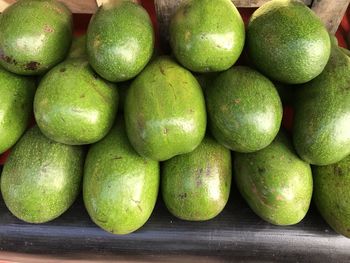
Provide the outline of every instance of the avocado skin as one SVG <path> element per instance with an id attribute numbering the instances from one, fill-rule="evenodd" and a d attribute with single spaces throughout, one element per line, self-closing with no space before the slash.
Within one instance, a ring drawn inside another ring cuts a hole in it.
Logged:
<path id="1" fill-rule="evenodd" d="M 93 16 L 88 27 L 87 34 L 87 50 L 89 62 L 94 70 L 101 76 L 107 80 L 114 82 L 119 82 L 131 79 L 138 75 L 147 64 L 152 57 L 154 45 L 154 34 L 152 24 L 149 15 L 143 7 L 130 1 L 115 1 L 115 3 L 103 5 L 98 10 Z"/>
<path id="2" fill-rule="evenodd" d="M 349 202 L 350 198 L 350 194 L 349 190 L 350 186 L 350 156 L 348 156 L 339 162 L 331 165 L 323 166 L 314 166 L 313 169 L 314 191 L 313 200 L 322 216 L 335 231 L 349 238 L 350 238 L 350 207 Z"/>
<path id="3" fill-rule="evenodd" d="M 15 144 L 24 132 L 28 125 L 32 111 L 34 94 L 35 94 L 36 88 L 34 79 L 17 75 L 7 71 L 0 66 L 0 113 L 0 154 L 7 150 Z"/>
<path id="4" fill-rule="evenodd" d="M 80 35 L 82 36 L 74 37 L 73 38 L 72 43 L 68 54 L 67 59 L 78 58 L 87 58 L 86 43 L 86 35 Z"/>
<path id="5" fill-rule="evenodd" d="M 206 96 L 207 108 L 209 119 L 209 125 L 212 133 L 216 140 L 231 150 L 239 152 L 253 152 L 262 149 L 271 143 L 277 134 L 281 125 L 282 115 L 283 111 L 282 104 L 277 91 L 272 82 L 255 70 L 242 66 L 235 66 L 219 75 L 214 82 L 211 88 L 206 88 Z"/>
<path id="6" fill-rule="evenodd" d="M 194 72 L 214 72 L 226 70 L 232 66 L 238 59 L 243 49 L 245 40 L 245 30 L 244 23 L 238 11 L 234 5 L 230 0 L 194 0 L 186 2 L 180 6 L 171 20 L 169 28 L 170 40 L 170 44 L 175 56 L 182 65 Z"/>
<path id="7" fill-rule="evenodd" d="M 43 133 L 49 138 L 55 141 L 71 145 L 77 145 L 90 144 L 98 141 L 104 137 L 109 131 L 113 124 L 117 113 L 118 103 L 118 92 L 115 85 L 107 82 L 95 74 L 90 67 L 85 59 L 70 59 L 58 65 L 43 77 L 40 83 L 34 99 L 34 112 L 37 123 Z"/>
<path id="8" fill-rule="evenodd" d="M 350 57 L 350 50 L 349 50 L 345 48 L 339 47 L 341 51 L 349 57 Z"/>
<path id="9" fill-rule="evenodd" d="M 206 129 L 206 114 L 204 97 L 201 89 L 195 77 L 187 70 L 176 63 L 168 57 L 160 57 L 147 66 L 143 72 L 135 79 L 128 90 L 124 108 L 124 113 L 128 138 L 135 149 L 140 155 L 154 160 L 163 161 L 167 160 L 177 155 L 187 153 L 193 151 L 200 143 L 204 137 Z"/>
<path id="10" fill-rule="evenodd" d="M 84 155 L 84 149 L 80 146 L 70 146 L 58 143 L 48 139 L 42 134 L 37 126 L 35 126 L 26 132 L 13 149 L 4 167 L 1 177 L 1 192 L 5 203 L 8 208 L 17 218 L 30 223 L 42 223 L 50 221 L 56 218 L 65 212 L 72 204 L 76 198 L 80 190 L 80 185 L 83 173 Z"/>
<path id="11" fill-rule="evenodd" d="M 193 152 L 176 156 L 162 164 L 162 168 L 161 187 L 163 199 L 169 211 L 175 216 L 181 219 L 193 221 L 202 221 L 211 219 L 218 215 L 224 208 L 228 200 L 230 192 L 232 172 L 231 163 L 231 155 L 230 151 L 208 136 L 206 136 L 202 142 Z"/>
<path id="12" fill-rule="evenodd" d="M 7 8 L 0 17 L 0 64 L 7 70 L 17 74 L 26 75 L 39 75 L 44 73 L 64 59 L 68 53 L 72 37 L 72 15 L 68 8 L 63 4 L 54 0 L 26 0 L 24 1 L 18 1 Z"/>
<path id="13" fill-rule="evenodd" d="M 310 82 L 296 88 L 295 111 L 293 130 L 293 139 L 296 150 L 301 158 L 310 163 L 316 165 L 327 165 L 338 162 L 350 154 L 350 131 L 349 127 L 350 117 L 350 95 L 349 90 L 350 86 L 350 58 L 345 55 L 338 47 L 332 47 L 332 53 L 329 61 L 324 71 L 316 78 Z"/>
<path id="14" fill-rule="evenodd" d="M 270 1 L 263 5 L 254 12 L 247 27 L 247 45 L 249 56 L 259 70 L 272 79 L 283 83 L 292 84 L 299 84 L 308 82 L 320 74 L 326 65 L 329 58 L 331 45 L 329 35 L 322 22 L 307 6 L 300 2 L 295 0 L 275 0 Z"/>
<path id="15" fill-rule="evenodd" d="M 280 132 L 273 142 L 267 147 L 254 153 L 235 153 L 234 160 L 234 172 L 237 185 L 240 192 L 252 210 L 259 216 L 266 221 L 276 225 L 292 225 L 301 221 L 307 213 L 311 201 L 313 185 L 310 165 L 300 159 L 296 154 L 291 143 L 284 133 Z"/>
<path id="16" fill-rule="evenodd" d="M 91 146 L 86 159 L 83 186 L 83 195 L 85 206 L 92 220 L 100 227 L 105 230 L 114 234 L 127 234 L 135 231 L 145 224 L 152 212 L 156 202 L 159 188 L 159 163 L 142 157 L 137 154 L 130 144 L 126 135 L 124 124 L 122 118 L 118 118 L 116 124 L 105 138 L 99 142 Z"/>

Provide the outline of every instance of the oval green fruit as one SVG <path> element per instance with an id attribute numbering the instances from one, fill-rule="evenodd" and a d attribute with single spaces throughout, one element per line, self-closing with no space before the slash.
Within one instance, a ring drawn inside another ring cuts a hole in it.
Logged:
<path id="1" fill-rule="evenodd" d="M 350 95 L 349 91 L 350 75 L 350 58 L 345 55 L 338 47 L 333 47 L 330 59 L 324 71 L 315 79 L 297 88 L 295 103 L 295 113 L 293 127 L 293 139 L 296 150 L 301 158 L 310 163 L 316 165 L 327 165 L 338 162 L 350 154 Z"/>
<path id="2" fill-rule="evenodd" d="M 135 231 L 145 224 L 152 212 L 156 202 L 159 188 L 159 163 L 142 157 L 137 154 L 128 141 L 125 131 L 124 124 L 122 119 L 118 119 L 116 124 L 105 138 L 99 142 L 91 146 L 86 159 L 85 166 L 83 186 L 83 194 L 85 206 L 92 220 L 100 227 L 109 232 L 116 234 L 127 234 Z"/>
<path id="3" fill-rule="evenodd" d="M 313 167 L 314 193 L 313 198 L 316 205 L 322 216 L 335 231 L 349 238 L 350 238 L 350 194 L 349 190 L 350 186 L 350 156 L 347 157 L 335 164 L 325 166 Z"/>
<path id="4" fill-rule="evenodd" d="M 28 75 L 36 75 L 44 73 L 64 59 L 70 47 L 72 36 L 72 15 L 68 8 L 63 4 L 54 0 L 27 0 L 23 1 L 18 1 L 7 8 L 2 14 L 0 18 L 0 64 L 7 70 L 17 74 Z"/>
<path id="5" fill-rule="evenodd" d="M 154 160 L 163 161 L 171 158 L 176 155 L 187 153 L 193 151 L 200 143 L 204 137 L 206 128 L 206 114 L 204 98 L 201 88 L 192 74 L 187 70 L 183 68 L 167 57 L 160 57 L 146 67 L 144 71 L 134 80 L 128 91 L 124 108 L 127 133 L 130 141 L 137 152 L 141 155 Z"/>
<path id="6" fill-rule="evenodd" d="M 232 174 L 231 167 L 231 155 L 230 151 L 209 137 L 205 137 L 201 144 L 191 153 L 176 156 L 162 164 L 162 170 L 161 187 L 163 199 L 168 209 L 172 214 L 181 219 L 195 221 L 199 221 L 208 220 L 218 215 L 224 208 L 228 200 L 230 191 Z"/>
<path id="7" fill-rule="evenodd" d="M 253 14 L 248 25 L 247 32 L 247 46 L 250 57 L 259 70 L 272 79 L 285 83 L 294 84 L 306 83 L 320 74 L 326 65 L 330 54 L 330 39 L 327 31 L 322 22 L 313 11 L 301 2 L 296 0 L 273 0 L 266 3 L 256 10 Z"/>
<path id="8" fill-rule="evenodd" d="M 280 98 L 277 91 L 272 82 L 258 72 L 247 67 L 239 66 L 230 69 L 220 74 L 216 79 L 211 87 L 206 89 L 207 111 L 208 109 L 209 122 L 212 133 L 217 140 L 226 147 L 234 151 L 241 152 L 253 152 L 262 149 L 271 143 L 277 134 L 280 128 L 283 110 Z"/>
<path id="9" fill-rule="evenodd" d="M 154 34 L 152 24 L 148 13 L 139 5 L 129 1 L 115 1 L 101 6 L 91 20 L 87 32 L 87 51 L 90 64 L 98 74 L 109 81 L 118 82 L 128 80 L 139 74 L 146 65 L 152 56 L 154 44 Z"/>
<path id="10" fill-rule="evenodd" d="M 191 71 L 200 72 L 213 72 L 226 70 L 232 66 L 238 59 L 244 47 L 245 35 L 245 30 L 244 23 L 238 11 L 234 5 L 230 0 L 190 0 L 180 6 L 171 20 L 169 31 L 170 37 L 170 44 L 175 55 L 179 62 Z"/>
<path id="11" fill-rule="evenodd" d="M 33 100 L 36 88 L 34 80 L 27 77 L 19 76 L 7 71 L 0 67 L 0 144 L 0 154 L 4 152 L 14 145 L 24 132 L 28 125 L 32 111 L 33 104 Z"/>
<path id="12" fill-rule="evenodd" d="M 14 147 L 4 167 L 1 177 L 1 192 L 6 205 L 15 216 L 24 221 L 32 223 L 43 223 L 55 219 L 67 210 L 75 200 L 80 190 L 80 185 L 83 173 L 84 153 L 82 146 L 69 146 L 51 141 L 42 134 L 37 126 L 35 126 L 25 133 L 25 134 Z"/>
<path id="13" fill-rule="evenodd" d="M 300 159 L 296 154 L 288 138 L 284 134 L 280 133 L 269 146 L 264 149 L 254 153 L 236 153 L 234 161 L 234 169 L 237 186 L 243 197 L 254 212 L 263 219 L 275 225 L 290 225 L 298 223 L 304 218 L 309 208 L 311 200 L 313 186 L 312 175 L 310 165 Z"/>
<path id="14" fill-rule="evenodd" d="M 41 81 L 35 96 L 34 103 L 34 112 L 37 123 L 43 133 L 49 138 L 58 142 L 73 145 L 91 144 L 98 141 L 104 137 L 113 125 L 117 111 L 118 105 L 118 92 L 115 86 L 98 77 L 92 70 L 85 59 L 71 59 L 60 64 L 50 71 L 45 76 Z"/>

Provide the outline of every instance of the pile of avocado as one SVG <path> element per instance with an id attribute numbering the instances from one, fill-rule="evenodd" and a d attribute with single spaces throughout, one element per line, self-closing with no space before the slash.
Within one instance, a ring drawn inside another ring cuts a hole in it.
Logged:
<path id="1" fill-rule="evenodd" d="M 43 223 L 55 219 L 67 210 L 82 190 L 85 207 L 93 222 L 106 231 L 116 234 L 126 234 L 137 230 L 147 222 L 156 204 L 159 189 L 166 207 L 173 215 L 183 220 L 200 221 L 212 219 L 223 210 L 229 199 L 231 184 L 235 184 L 251 209 L 264 220 L 276 225 L 293 225 L 301 221 L 308 211 L 312 198 L 324 218 L 334 230 L 350 238 L 350 94 L 350 58 L 347 50 L 339 48 L 318 17 L 304 4 L 295 0 L 271 0 L 255 11 L 246 28 L 240 14 L 230 0 L 186 0 L 173 15 L 169 27 L 169 38 L 172 54 L 167 57 L 154 49 L 155 39 L 150 17 L 142 7 L 130 1 L 112 1 L 101 6 L 91 19 L 86 36 L 72 38 L 72 14 L 63 4 L 55 0 L 20 0 L 6 9 L 0 17 L 0 154 L 12 148 L 1 175 L 1 191 L 6 207 L 19 219 L 32 223 Z M 281 128 L 283 109 L 287 105 L 293 107 L 295 112 L 292 132 L 288 133 Z M 33 114 L 37 125 L 30 125 Z"/>

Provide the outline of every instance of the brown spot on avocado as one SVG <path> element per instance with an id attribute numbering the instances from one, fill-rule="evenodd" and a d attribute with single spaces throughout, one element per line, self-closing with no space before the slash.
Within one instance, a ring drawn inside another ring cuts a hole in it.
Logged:
<path id="1" fill-rule="evenodd" d="M 111 159 L 114 160 L 119 160 L 123 158 L 121 156 L 117 156 Z"/>
<path id="2" fill-rule="evenodd" d="M 44 27 L 44 31 L 50 33 L 54 32 L 54 29 L 48 25 L 45 25 Z"/>
<path id="3" fill-rule="evenodd" d="M 187 197 L 187 193 L 181 193 L 183 194 L 179 194 L 178 197 L 181 199 L 185 199 Z"/>
<path id="4" fill-rule="evenodd" d="M 235 99 L 234 102 L 236 104 L 240 104 L 241 100 L 239 99 Z"/>
<path id="5" fill-rule="evenodd" d="M 334 174 L 337 176 L 343 176 L 344 174 L 342 169 L 340 169 L 342 168 L 338 166 L 334 166 Z"/>
<path id="6" fill-rule="evenodd" d="M 61 67 L 60 72 L 65 72 L 66 70 L 66 68 L 62 68 Z"/>
<path id="7" fill-rule="evenodd" d="M 35 61 L 31 61 L 25 65 L 25 69 L 28 70 L 37 70 L 40 65 L 40 63 Z"/>
<path id="8" fill-rule="evenodd" d="M 167 135 L 169 130 L 169 129 L 165 127 L 163 131 L 164 134 Z"/>

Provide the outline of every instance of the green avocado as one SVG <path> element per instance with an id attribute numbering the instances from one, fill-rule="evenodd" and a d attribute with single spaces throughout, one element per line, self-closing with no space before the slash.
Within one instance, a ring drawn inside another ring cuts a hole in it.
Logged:
<path id="1" fill-rule="evenodd" d="M 160 57 L 147 66 L 143 72 L 134 80 L 129 89 L 126 98 L 124 109 L 126 128 L 129 140 L 137 152 L 141 155 L 148 158 L 160 161 L 165 161 L 177 155 L 187 153 L 193 151 L 200 143 L 204 137 L 206 129 L 206 116 L 205 103 L 203 93 L 196 79 L 190 72 L 167 57 Z"/>
<path id="2" fill-rule="evenodd" d="M 108 3 L 101 6 L 91 20 L 87 32 L 87 50 L 89 61 L 94 70 L 105 79 L 115 82 L 125 81 L 133 78 L 140 73 L 152 57 L 154 45 L 154 34 L 151 20 L 146 10 L 141 6 L 130 1 L 110 1 L 113 3 Z"/>
<path id="3" fill-rule="evenodd" d="M 206 97 L 210 128 L 212 133 L 217 140 L 226 147 L 234 151 L 241 152 L 253 152 L 261 149 L 270 144 L 278 133 L 281 123 L 283 110 L 280 98 L 276 89 L 272 82 L 255 70 L 242 66 L 236 66 L 220 74 L 216 79 L 212 87 L 206 89 Z"/>
<path id="4" fill-rule="evenodd" d="M 311 164 L 318 165 L 328 165 L 339 161 L 350 154 L 350 83 L 350 58 L 345 55 L 338 47 L 333 47 L 330 59 L 324 71 L 318 77 L 296 89 L 295 110 L 293 129 L 293 138 L 295 147 L 300 157 Z"/>
<path id="5" fill-rule="evenodd" d="M 322 216 L 335 231 L 349 238 L 350 238 L 350 191 L 349 193 L 350 185 L 350 156 L 347 157 L 335 164 L 325 166 L 313 167 L 314 192 L 313 199 Z"/>
<path id="6" fill-rule="evenodd" d="M 82 35 L 82 36 L 75 37 L 73 38 L 69 53 L 68 54 L 67 59 L 76 58 L 87 58 L 86 45 L 86 35 Z"/>
<path id="7" fill-rule="evenodd" d="M 165 161 L 162 165 L 161 187 L 163 199 L 168 210 L 175 216 L 181 219 L 195 221 L 200 221 L 212 219 L 222 211 L 228 200 L 230 191 L 232 174 L 231 167 L 231 154 L 229 150 L 219 144 L 214 140 L 207 136 L 193 152 L 176 156 L 169 160 Z"/>
<path id="8" fill-rule="evenodd" d="M 68 53 L 72 37 L 72 15 L 68 8 L 63 4 L 54 0 L 22 0 L 15 3 L 5 9 L 0 18 L 0 64 L 7 70 L 17 74 L 28 75 L 36 75 L 44 73 L 64 59 Z"/>
<path id="9" fill-rule="evenodd" d="M 226 70 L 232 66 L 238 59 L 244 47 L 245 35 L 245 30 L 244 23 L 238 11 L 231 0 L 191 0 L 186 2 L 180 6 L 171 20 L 169 29 L 170 39 L 170 44 L 175 56 L 181 64 L 192 71 L 199 72 L 214 72 Z"/>
<path id="10" fill-rule="evenodd" d="M 291 225 L 300 222 L 306 214 L 309 208 L 311 200 L 313 186 L 312 175 L 310 165 L 300 159 L 296 154 L 292 145 L 286 135 L 280 132 L 273 142 L 269 146 L 264 149 L 254 153 L 236 153 L 234 160 L 234 170 L 236 182 L 239 190 L 246 201 L 253 211 L 264 220 L 276 225 Z"/>
<path id="11" fill-rule="evenodd" d="M 320 74 L 326 65 L 329 58 L 331 45 L 329 35 L 322 22 L 311 9 L 301 2 L 296 0 L 273 0 L 266 3 L 256 10 L 253 14 L 248 25 L 247 32 L 247 45 L 249 56 L 258 69 L 267 76 L 277 81 L 284 83 L 295 84 L 306 83 Z"/>
<path id="12" fill-rule="evenodd" d="M 43 133 L 49 138 L 58 142 L 73 145 L 91 144 L 100 140 L 108 133 L 114 122 L 118 106 L 118 92 L 114 84 L 109 83 L 97 76 L 92 70 L 85 59 L 71 59 L 60 64 L 47 73 L 40 83 L 34 99 L 34 112 L 37 123 Z"/>
<path id="13" fill-rule="evenodd" d="M 6 205 L 11 212 L 21 220 L 32 223 L 43 223 L 55 219 L 67 210 L 75 200 L 80 190 L 80 185 L 83 173 L 84 157 L 84 152 L 82 146 L 69 146 L 51 141 L 42 134 L 37 125 L 26 132 L 13 149 L 4 167 L 1 177 L 1 192 Z"/>
<path id="14" fill-rule="evenodd" d="M 28 125 L 32 111 L 34 94 L 35 94 L 36 88 L 34 79 L 29 78 L 17 75 L 7 71 L 0 67 L 0 144 L 0 154 L 4 152 L 14 145 L 24 132 Z"/>
<path id="15" fill-rule="evenodd" d="M 350 57 L 350 50 L 349 50 L 345 48 L 339 47 L 341 51 L 349 57 Z"/>
<path id="16" fill-rule="evenodd" d="M 142 157 L 137 154 L 130 144 L 126 135 L 123 120 L 118 118 L 115 125 L 104 139 L 97 143 L 91 146 L 86 159 L 83 184 L 83 195 L 85 206 L 92 220 L 99 226 L 105 230 L 114 234 L 127 234 L 137 230 L 144 225 L 150 216 L 156 203 L 159 187 L 160 176 L 159 173 L 159 163 Z"/>

